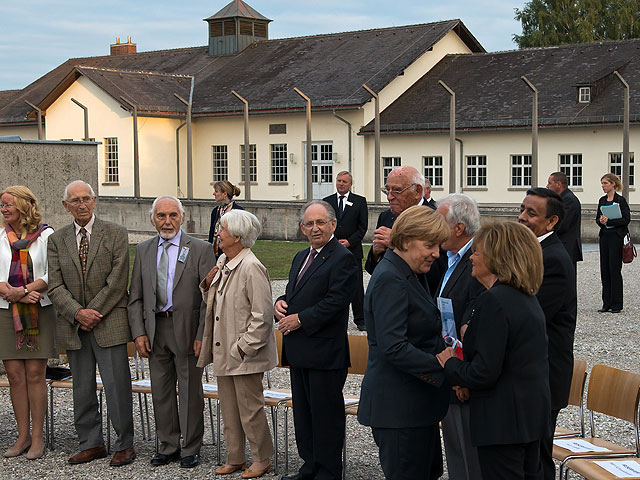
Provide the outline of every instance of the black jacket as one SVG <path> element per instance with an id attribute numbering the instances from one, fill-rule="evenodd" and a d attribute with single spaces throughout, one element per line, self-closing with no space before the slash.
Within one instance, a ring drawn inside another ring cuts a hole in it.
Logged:
<path id="1" fill-rule="evenodd" d="M 337 221 L 337 226 L 334 234 L 337 239 L 347 239 L 350 245 L 348 249 L 352 252 L 356 259 L 362 260 L 363 256 L 362 244 L 362 240 L 368 229 L 368 211 L 366 199 L 365 197 L 349 192 L 348 200 L 352 205 L 350 206 L 345 203 L 341 219 L 338 213 L 338 201 L 335 193 L 322 199 L 330 204 L 336 213 Z"/>
<path id="2" fill-rule="evenodd" d="M 583 260 L 581 236 L 581 222 L 582 210 L 580 201 L 570 189 L 565 189 L 560 195 L 563 201 L 565 211 L 565 215 L 563 219 L 556 228 L 555 231 L 568 253 L 573 263 Z"/>
<path id="3" fill-rule="evenodd" d="M 621 212 L 622 218 L 618 219 L 609 219 L 607 223 L 608 226 L 613 226 L 620 237 L 624 237 L 629 232 L 628 225 L 630 222 L 630 208 L 625 198 L 617 193 L 615 193 L 613 201 L 619 204 Z M 606 202 L 607 198 L 606 194 L 599 199 L 596 217 L 596 222 L 600 229 L 599 236 L 601 236 L 606 228 L 606 226 L 600 223 L 600 217 L 602 214 L 601 208 Z"/>

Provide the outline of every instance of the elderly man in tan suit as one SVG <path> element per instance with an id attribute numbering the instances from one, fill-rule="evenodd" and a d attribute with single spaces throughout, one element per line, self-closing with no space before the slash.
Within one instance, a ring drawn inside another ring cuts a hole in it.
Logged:
<path id="1" fill-rule="evenodd" d="M 91 185 L 79 180 L 71 183 L 65 188 L 63 206 L 76 219 L 72 224 L 62 227 L 49 237 L 48 246 L 49 278 L 48 293 L 57 311 L 57 339 L 59 347 L 66 349 L 73 377 L 74 421 L 79 440 L 80 452 L 68 459 L 71 464 L 83 463 L 108 456 L 103 439 L 102 425 L 96 392 L 96 363 L 98 364 L 112 423 L 117 435 L 111 466 L 119 466 L 131 463 L 134 459 L 131 381 L 126 344 L 131 338 L 126 309 L 129 260 L 127 231 L 123 226 L 101 220 L 94 215 L 96 197 Z"/>
<path id="2" fill-rule="evenodd" d="M 158 439 L 160 443 L 157 454 L 151 460 L 151 466 L 162 466 L 179 459 L 181 468 L 190 468 L 198 465 L 204 429 L 203 414 L 202 368 L 196 367 L 197 357 L 200 353 L 206 310 L 199 287 L 200 283 L 215 264 L 212 245 L 190 236 L 181 230 L 185 215 L 181 202 L 173 196 L 162 196 L 155 199 L 150 214 L 151 223 L 158 230 L 158 235 L 137 245 L 132 276 L 128 309 L 129 321 L 138 352 L 143 357 L 149 357 L 152 393 Z M 176 399 L 176 380 L 178 385 L 179 409 Z"/>

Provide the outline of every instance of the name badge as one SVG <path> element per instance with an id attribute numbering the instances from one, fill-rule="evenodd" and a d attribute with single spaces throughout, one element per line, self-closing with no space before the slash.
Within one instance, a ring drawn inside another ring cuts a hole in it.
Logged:
<path id="1" fill-rule="evenodd" d="M 353 203 L 347 200 L 345 202 L 346 207 L 347 206 L 353 206 Z"/>
<path id="2" fill-rule="evenodd" d="M 189 247 L 185 246 L 183 246 L 178 257 L 178 261 L 182 263 L 183 263 L 186 261 L 189 251 Z"/>

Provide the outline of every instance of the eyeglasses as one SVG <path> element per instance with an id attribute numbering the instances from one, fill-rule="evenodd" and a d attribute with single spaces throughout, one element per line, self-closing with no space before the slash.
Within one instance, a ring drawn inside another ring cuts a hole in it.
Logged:
<path id="1" fill-rule="evenodd" d="M 302 222 L 301 224 L 306 228 L 312 228 L 315 226 L 314 225 L 320 228 L 324 227 L 326 225 L 331 222 L 328 220 L 315 220 L 317 221 L 312 221 Z"/>
<path id="2" fill-rule="evenodd" d="M 7 204 L 0 204 L 0 208 L 5 209 L 9 209 L 16 206 L 14 205 L 16 204 L 5 203 Z"/>
<path id="3" fill-rule="evenodd" d="M 399 187 L 399 186 L 395 187 L 391 187 L 390 189 L 385 188 L 381 188 L 380 190 L 383 194 L 388 196 L 389 194 L 393 193 L 394 195 L 398 195 L 402 193 L 416 184 L 411 184 L 404 188 Z"/>
<path id="4" fill-rule="evenodd" d="M 88 197 L 75 198 L 67 202 L 74 206 L 78 206 L 83 203 L 88 204 L 95 199 L 92 197 L 86 196 Z"/>

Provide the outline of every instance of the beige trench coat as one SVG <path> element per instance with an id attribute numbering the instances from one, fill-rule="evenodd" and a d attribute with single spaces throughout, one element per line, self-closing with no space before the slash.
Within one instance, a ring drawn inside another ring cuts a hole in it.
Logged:
<path id="1" fill-rule="evenodd" d="M 277 365 L 277 352 L 273 322 L 274 313 L 270 281 L 267 271 L 250 249 L 246 248 L 228 262 L 224 253 L 217 261 L 218 270 L 207 292 L 204 291 L 206 279 L 200 285 L 204 301 L 207 306 L 201 352 L 197 364 L 200 368 L 213 362 L 213 373 L 217 376 L 241 375 L 268 371 Z M 243 360 L 238 350 L 238 346 L 246 353 Z"/>

